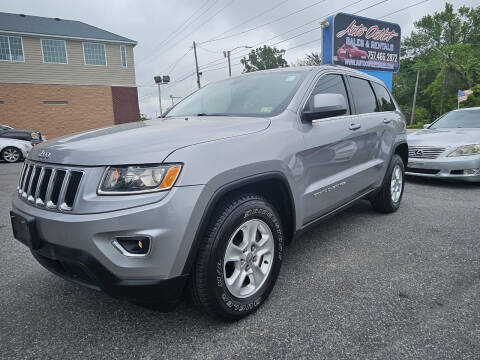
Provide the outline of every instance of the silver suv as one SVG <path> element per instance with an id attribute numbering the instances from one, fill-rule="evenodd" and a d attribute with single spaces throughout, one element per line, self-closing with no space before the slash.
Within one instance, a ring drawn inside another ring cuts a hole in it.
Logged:
<path id="1" fill-rule="evenodd" d="M 210 315 L 230 320 L 238 319 L 254 311 L 263 303 L 271 291 L 279 273 L 286 246 L 303 231 L 361 199 L 368 198 L 376 210 L 386 213 L 397 211 L 401 201 L 404 183 L 404 170 L 408 160 L 405 120 L 383 82 L 359 72 L 336 66 L 321 66 L 280 69 L 247 74 L 210 84 L 186 98 L 159 119 L 116 126 L 68 136 L 35 146 L 30 153 L 21 173 L 11 215 L 14 237 L 30 247 L 34 257 L 45 267 L 60 276 L 94 289 L 100 289 L 113 296 L 148 305 L 160 304 L 162 308 L 175 303 L 187 288 L 195 302 Z"/>

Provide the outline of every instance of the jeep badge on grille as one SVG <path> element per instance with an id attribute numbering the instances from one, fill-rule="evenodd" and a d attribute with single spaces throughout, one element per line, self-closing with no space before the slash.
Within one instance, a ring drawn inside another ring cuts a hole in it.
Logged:
<path id="1" fill-rule="evenodd" d="M 38 154 L 38 158 L 43 159 L 41 160 L 46 160 L 50 158 L 51 156 L 51 152 L 50 152 L 43 150 Z"/>

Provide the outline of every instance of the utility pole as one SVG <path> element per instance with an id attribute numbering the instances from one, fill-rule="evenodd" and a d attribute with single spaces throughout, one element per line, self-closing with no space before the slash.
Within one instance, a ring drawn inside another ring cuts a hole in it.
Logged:
<path id="1" fill-rule="evenodd" d="M 415 110 L 417 93 L 419 77 L 419 70 L 417 70 L 416 80 L 414 93 L 412 109 L 410 123 L 410 125 L 412 125 L 414 120 L 414 116 Z"/>
<path id="2" fill-rule="evenodd" d="M 201 87 L 200 78 L 200 74 L 199 70 L 197 54 L 196 45 L 195 41 L 193 41 L 193 45 L 195 60 L 196 69 L 197 83 L 199 90 Z"/>
<path id="3" fill-rule="evenodd" d="M 226 57 L 228 61 L 228 69 L 229 77 L 231 77 L 231 61 L 230 56 L 231 52 L 230 50 L 228 51 L 224 51 L 224 57 Z"/>

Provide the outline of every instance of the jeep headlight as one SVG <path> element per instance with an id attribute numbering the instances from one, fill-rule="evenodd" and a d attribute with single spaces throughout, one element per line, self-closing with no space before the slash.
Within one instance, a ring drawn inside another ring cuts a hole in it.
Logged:
<path id="1" fill-rule="evenodd" d="M 174 184 L 180 173 L 182 165 L 178 164 L 170 164 L 166 165 L 155 165 L 151 166 L 147 165 L 131 166 L 113 166 L 107 168 L 102 178 L 98 191 L 99 194 L 107 195 L 110 194 L 131 194 L 151 192 L 166 190 L 170 189 Z"/>
<path id="2" fill-rule="evenodd" d="M 464 156 L 475 155 L 480 154 L 480 144 L 474 144 L 472 145 L 468 145 L 462 146 L 456 149 L 456 150 L 447 156 L 451 157 Z"/>

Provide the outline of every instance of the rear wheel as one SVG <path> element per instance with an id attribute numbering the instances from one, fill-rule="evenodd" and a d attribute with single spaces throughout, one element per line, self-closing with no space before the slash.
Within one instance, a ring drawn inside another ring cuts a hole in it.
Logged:
<path id="1" fill-rule="evenodd" d="M 275 210 L 265 199 L 256 195 L 241 194 L 224 201 L 219 205 L 203 241 L 193 270 L 191 288 L 194 301 L 204 310 L 212 316 L 226 320 L 237 320 L 255 311 L 266 299 L 274 286 L 281 266 L 283 249 L 283 234 L 280 219 Z"/>
<path id="2" fill-rule="evenodd" d="M 12 163 L 19 161 L 22 157 L 22 153 L 21 152 L 18 148 L 12 147 L 8 147 L 4 149 L 3 149 L 1 153 L 1 157 L 5 162 Z"/>
<path id="3" fill-rule="evenodd" d="M 381 188 L 371 201 L 373 208 L 377 211 L 385 213 L 390 213 L 394 212 L 399 208 L 403 194 L 404 189 L 405 169 L 404 164 L 401 158 L 398 154 L 394 154 L 392 158 Z"/>

